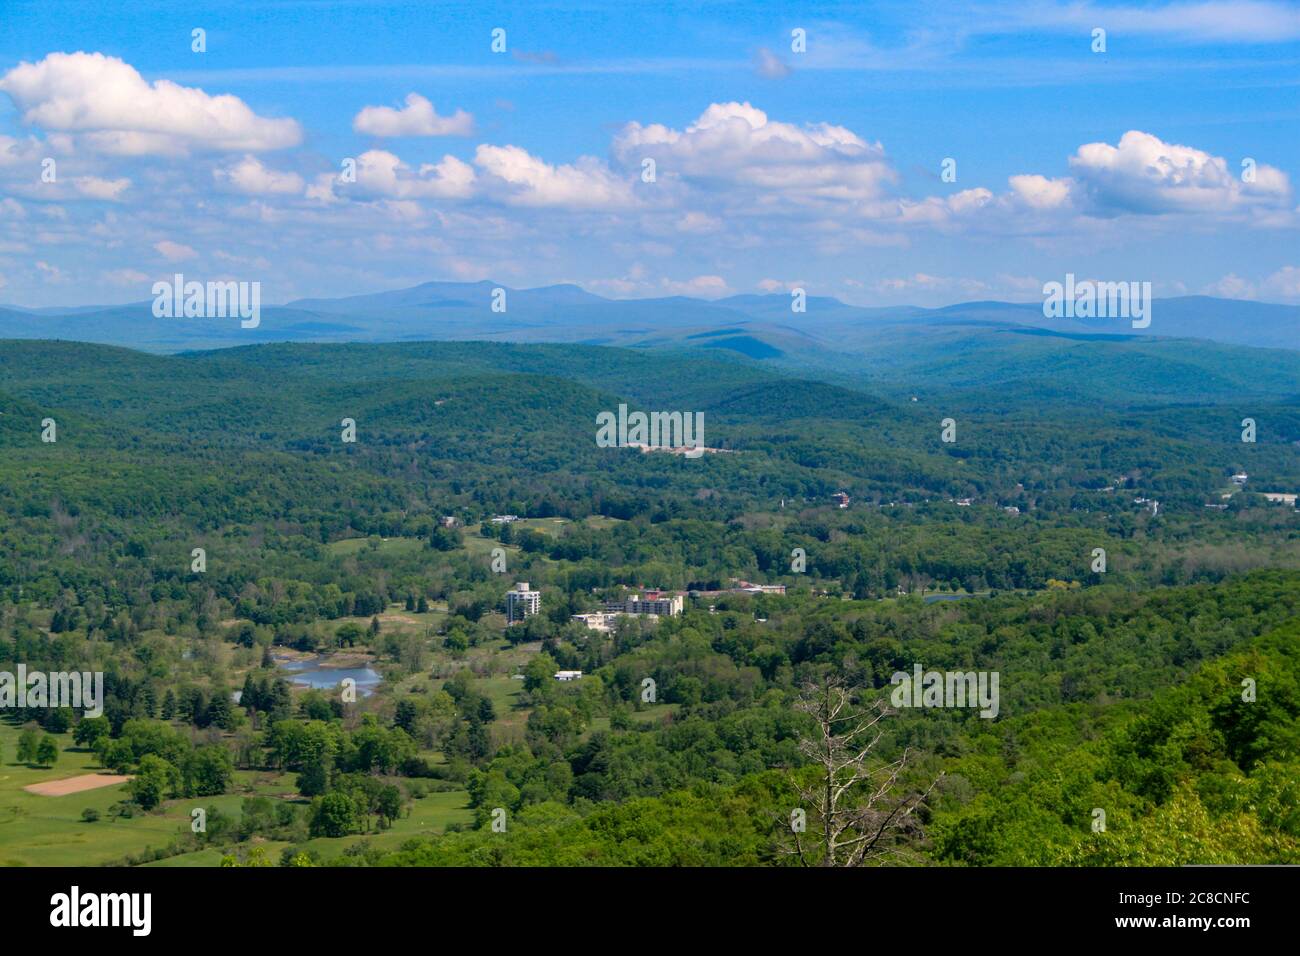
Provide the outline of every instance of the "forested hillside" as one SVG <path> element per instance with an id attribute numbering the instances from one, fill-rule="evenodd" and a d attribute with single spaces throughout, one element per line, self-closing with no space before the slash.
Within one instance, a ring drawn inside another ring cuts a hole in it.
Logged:
<path id="1" fill-rule="evenodd" d="M 791 864 L 785 822 L 816 770 L 798 744 L 815 730 L 798 703 L 819 681 L 842 680 L 864 703 L 891 696 L 893 674 L 921 669 L 999 674 L 1001 703 L 992 719 L 967 708 L 903 708 L 886 719 L 874 760 L 904 760 L 897 792 L 922 795 L 905 861 L 943 865 L 1300 862 L 1300 520 L 1293 505 L 1261 494 L 1300 492 L 1300 403 L 1280 383 L 1295 354 L 1200 345 L 1179 365 L 1151 358 L 1156 342 L 1040 350 L 1036 336 L 1015 336 L 1009 352 L 975 352 L 913 389 L 810 368 L 797 375 L 728 351 L 486 343 L 280 344 L 163 356 L 73 342 L 0 342 L 0 669 L 104 671 L 108 698 L 101 718 L 57 707 L 13 708 L 0 728 L 0 861 L 187 864 Z M 702 413 L 707 453 L 698 458 L 597 445 L 597 416 L 619 408 Z M 624 617 L 606 634 L 571 619 L 647 588 L 684 592 L 680 617 Z M 38 797 L 24 786 L 107 768 L 132 779 L 78 794 Z M 507 628 L 505 592 L 519 580 L 541 593 L 541 613 Z M 360 676 L 364 692 L 349 700 L 329 674 Z M 1254 360 L 1262 371 L 1249 398 L 1234 391 Z M 311 690 L 293 681 L 300 668 L 324 673 Z M 743 592 L 750 583 L 785 586 L 785 594 Z M 192 808 L 206 808 L 206 830 L 190 828 Z"/>

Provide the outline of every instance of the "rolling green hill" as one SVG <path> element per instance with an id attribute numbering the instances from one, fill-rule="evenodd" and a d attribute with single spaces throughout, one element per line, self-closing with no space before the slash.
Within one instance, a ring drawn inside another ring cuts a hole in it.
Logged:
<path id="1" fill-rule="evenodd" d="M 741 355 L 727 350 L 485 342 L 278 344 L 162 355 L 70 342 L 0 341 L 0 664 L 103 670 L 109 690 L 102 747 L 75 747 L 78 715 L 40 707 L 9 713 L 0 736 L 0 814 L 40 816 L 39 846 L 0 832 L 5 860 L 90 860 L 187 866 L 261 856 L 331 864 L 780 863 L 769 820 L 804 773 L 796 699 L 804 682 L 837 673 L 870 697 L 913 664 L 998 671 L 1005 689 L 996 721 L 952 711 L 899 714 L 880 755 L 916 754 L 905 787 L 947 774 L 914 850 L 929 864 L 1060 864 L 1074 859 L 1294 862 L 1299 839 L 1287 810 L 1300 711 L 1275 634 L 1293 634 L 1300 558 L 1300 512 L 1256 493 L 1300 489 L 1300 409 L 1284 378 L 1292 354 L 1169 340 L 1085 339 L 970 328 L 888 356 L 889 374 Z M 596 415 L 618 407 L 705 414 L 707 444 L 728 450 L 698 458 L 596 446 Z M 685 591 L 685 614 L 596 634 L 571 618 L 646 587 Z M 288 685 L 277 656 L 377 672 L 376 692 L 355 703 Z M 21 787 L 106 767 L 159 780 L 158 802 L 134 783 L 48 798 Z M 503 592 L 518 579 L 542 593 L 541 613 L 507 630 Z M 1255 667 L 1269 704 L 1258 713 L 1237 710 L 1226 695 L 1242 667 Z M 17 759 L 22 734 L 49 735 L 59 750 L 52 765 Z M 1092 806 L 1108 806 L 1117 836 L 1097 847 L 1083 842 Z M 489 845 L 480 831 L 496 806 L 512 814 L 511 843 Z M 212 811 L 210 832 L 195 836 L 183 823 L 199 796 Z M 784 585 L 786 595 L 736 593 L 740 580 Z M 58 442 L 39 441 L 43 417 L 58 420 Z M 1256 419 L 1256 442 L 1241 441 L 1242 418 Z M 583 670 L 581 681 L 554 682 L 556 669 Z M 639 695 L 647 676 L 661 695 L 649 705 Z M 356 421 L 356 442 L 343 441 L 343 419 Z M 1187 746 L 1163 747 L 1164 727 Z"/>

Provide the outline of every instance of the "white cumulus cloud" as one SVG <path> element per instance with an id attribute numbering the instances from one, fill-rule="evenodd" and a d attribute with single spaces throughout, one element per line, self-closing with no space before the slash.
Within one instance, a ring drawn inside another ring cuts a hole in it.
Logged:
<path id="1" fill-rule="evenodd" d="M 1257 164 L 1253 183 L 1244 182 L 1239 170 L 1230 169 L 1226 160 L 1192 147 L 1167 143 L 1151 133 L 1134 130 L 1126 132 L 1116 146 L 1101 142 L 1081 145 L 1069 162 L 1079 189 L 1096 214 L 1226 213 L 1256 207 L 1282 208 L 1290 203 L 1291 188 L 1285 173 L 1269 165 Z"/>
<path id="2" fill-rule="evenodd" d="M 239 98 L 228 94 L 212 96 L 198 88 L 186 87 L 167 80 L 147 82 L 134 67 L 120 59 L 99 53 L 51 53 L 37 63 L 22 62 L 0 78 L 0 90 L 12 97 L 24 123 L 47 130 L 86 134 L 91 145 L 104 151 L 134 154 L 177 152 L 197 148 L 224 150 L 259 151 L 295 146 L 303 138 L 296 120 L 260 117 Z"/>
<path id="3" fill-rule="evenodd" d="M 466 136 L 473 133 L 474 124 L 472 115 L 459 109 L 450 117 L 439 116 L 433 105 L 427 98 L 413 92 L 405 97 L 406 106 L 400 109 L 383 106 L 366 106 L 353 119 L 353 128 L 357 133 L 381 137 L 416 136 Z"/>
<path id="4" fill-rule="evenodd" d="M 713 103 L 691 124 L 681 131 L 658 124 L 627 123 L 614 139 L 613 154 L 629 166 L 639 166 L 644 157 L 654 158 L 660 175 L 679 175 L 702 186 L 734 185 L 773 198 L 851 202 L 878 198 L 899 179 L 879 143 L 869 143 L 842 126 L 820 123 L 799 126 L 770 119 L 766 113 L 747 102 Z"/>
<path id="5" fill-rule="evenodd" d="M 130 180 L 125 178 L 110 180 L 92 176 L 75 177 L 72 182 L 78 194 L 86 198 L 111 201 L 118 201 L 121 195 L 130 185 Z"/>
<path id="6" fill-rule="evenodd" d="M 265 166 L 255 156 L 247 155 L 241 160 L 230 167 L 214 169 L 214 178 L 219 182 L 225 183 L 240 192 L 251 195 L 301 194 L 305 185 L 302 177 L 296 173 L 276 171 Z"/>
<path id="7" fill-rule="evenodd" d="M 346 191 L 364 199 L 384 198 L 402 200 L 425 199 L 457 199 L 466 198 L 473 194 L 476 181 L 475 170 L 468 164 L 449 154 L 436 164 L 423 164 L 417 170 L 405 164 L 394 154 L 381 150 L 370 150 L 357 157 L 356 170 L 356 184 L 341 187 L 336 176 L 332 176 L 330 181 L 334 196 Z"/>
<path id="8" fill-rule="evenodd" d="M 177 262 L 195 258 L 197 254 L 194 249 L 186 245 L 163 239 L 154 245 L 154 249 L 170 262 Z"/>
<path id="9" fill-rule="evenodd" d="M 601 161 L 593 157 L 581 157 L 573 164 L 551 165 L 516 146 L 494 146 L 485 144 L 478 147 L 475 156 L 475 166 L 501 184 L 499 188 L 502 198 L 508 204 L 537 207 L 564 207 L 578 209 L 631 207 L 634 203 L 629 181 L 617 176 Z"/>
<path id="10" fill-rule="evenodd" d="M 1052 179 L 1036 174 L 1024 174 L 1009 177 L 1009 184 L 1016 197 L 1029 206 L 1036 209 L 1051 209 L 1060 207 L 1069 202 L 1072 183 L 1067 179 Z"/>

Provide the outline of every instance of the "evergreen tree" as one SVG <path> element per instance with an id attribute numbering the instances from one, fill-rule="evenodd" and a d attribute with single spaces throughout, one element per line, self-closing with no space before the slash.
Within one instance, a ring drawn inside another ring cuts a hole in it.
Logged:
<path id="1" fill-rule="evenodd" d="M 205 724 L 214 725 L 226 731 L 233 729 L 235 716 L 229 692 L 223 688 L 217 688 L 214 693 L 205 711 Z"/>
<path id="2" fill-rule="evenodd" d="M 262 703 L 260 697 L 259 688 L 254 684 L 251 671 L 246 676 L 240 695 L 240 705 L 250 714 L 261 708 Z"/>
<path id="3" fill-rule="evenodd" d="M 415 722 L 418 717 L 418 709 L 416 703 L 409 698 L 404 698 L 396 705 L 394 721 L 395 725 L 412 734 Z"/>
<path id="4" fill-rule="evenodd" d="M 292 718 L 293 708 L 289 685 L 283 678 L 276 678 L 271 687 L 270 695 L 271 699 L 268 708 L 268 716 L 266 726 L 273 726 L 276 721 Z"/>

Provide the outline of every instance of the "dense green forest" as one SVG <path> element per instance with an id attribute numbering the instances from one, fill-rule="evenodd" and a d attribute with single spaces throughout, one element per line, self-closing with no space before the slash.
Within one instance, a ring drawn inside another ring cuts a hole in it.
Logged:
<path id="1" fill-rule="evenodd" d="M 581 346 L 456 343 L 269 345 L 166 356 L 67 342 L 0 342 L 0 670 L 103 671 L 107 695 L 100 718 L 67 708 L 10 708 L 0 729 L 0 862 L 202 865 L 791 865 L 789 817 L 819 770 L 803 746 L 817 730 L 800 703 L 827 681 L 843 682 L 859 706 L 890 698 L 896 673 L 924 669 L 998 674 L 1001 704 L 992 720 L 967 707 L 901 708 L 884 719 L 871 761 L 900 768 L 890 792 L 918 798 L 902 861 L 938 865 L 1110 865 L 1300 862 L 1300 517 L 1261 492 L 1300 492 L 1300 394 L 1188 402 L 1184 382 L 1135 380 L 1132 356 L 1086 342 L 1070 356 L 1097 389 L 992 389 L 1000 360 L 986 355 L 910 394 L 860 378 L 804 379 L 737 356 Z M 695 458 L 596 445 L 596 415 L 619 406 L 703 413 L 708 454 Z M 643 588 L 686 592 L 681 617 L 623 618 L 608 634 L 587 630 L 571 618 Z M 295 684 L 293 667 L 308 662 L 376 675 L 369 694 Z M 131 778 L 83 793 L 35 797 L 25 786 L 70 776 L 72 769 Z M 518 580 L 541 592 L 541 614 L 507 628 L 504 593 Z M 785 594 L 738 592 L 739 581 L 786 586 Z"/>

